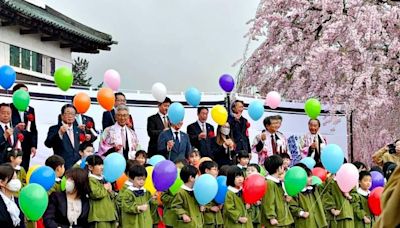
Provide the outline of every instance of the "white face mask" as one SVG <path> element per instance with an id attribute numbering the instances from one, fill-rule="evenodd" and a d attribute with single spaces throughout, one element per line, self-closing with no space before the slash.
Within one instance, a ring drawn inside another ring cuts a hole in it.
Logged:
<path id="1" fill-rule="evenodd" d="M 6 187 L 6 188 L 12 192 L 18 192 L 21 188 L 22 185 L 20 180 L 18 179 L 13 179 L 9 181 Z"/>
<path id="2" fill-rule="evenodd" d="M 75 189 L 75 185 L 73 180 L 67 180 L 66 183 L 66 187 L 65 189 L 67 193 L 73 193 Z"/>
<path id="3" fill-rule="evenodd" d="M 221 128 L 221 133 L 225 135 L 229 135 L 230 132 L 230 128 Z"/>

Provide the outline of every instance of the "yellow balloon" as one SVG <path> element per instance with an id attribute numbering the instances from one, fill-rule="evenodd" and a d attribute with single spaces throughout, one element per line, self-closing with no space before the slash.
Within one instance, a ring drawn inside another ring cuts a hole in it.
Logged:
<path id="1" fill-rule="evenodd" d="M 144 188 L 148 191 L 149 191 L 153 196 L 156 191 L 156 190 L 153 183 L 152 178 L 153 167 L 152 166 L 148 166 L 147 168 L 146 166 L 147 176 L 147 177 L 145 181 Z"/>
<path id="2" fill-rule="evenodd" d="M 228 113 L 225 107 L 221 105 L 215 105 L 211 110 L 211 115 L 213 120 L 219 125 L 224 125 L 227 121 L 228 117 Z"/>
<path id="3" fill-rule="evenodd" d="M 32 166 L 28 169 L 28 171 L 26 177 L 26 183 L 29 184 L 30 178 L 30 177 L 35 170 L 41 166 L 42 165 L 34 165 Z"/>

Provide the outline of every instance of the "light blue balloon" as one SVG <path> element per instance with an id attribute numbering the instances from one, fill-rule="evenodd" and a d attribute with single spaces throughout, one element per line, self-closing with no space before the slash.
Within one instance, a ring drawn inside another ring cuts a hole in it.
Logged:
<path id="1" fill-rule="evenodd" d="M 42 166 L 38 168 L 33 172 L 32 172 L 31 176 L 29 180 L 29 184 L 34 183 L 41 185 L 46 191 L 48 191 L 52 188 L 55 183 L 55 180 L 56 176 L 54 171 L 51 167 L 47 166 Z"/>
<path id="2" fill-rule="evenodd" d="M 255 121 L 259 120 L 263 115 L 264 113 L 264 106 L 262 102 L 257 100 L 252 102 L 251 102 L 249 106 L 248 107 L 248 112 L 250 117 Z"/>
<path id="3" fill-rule="evenodd" d="M 334 174 L 339 170 L 341 166 L 344 162 L 344 154 L 342 150 L 338 145 L 334 144 L 328 144 L 328 145 L 324 147 L 321 153 L 321 161 L 326 170 Z"/>
<path id="4" fill-rule="evenodd" d="M 199 90 L 197 88 L 191 87 L 192 88 L 188 88 L 185 93 L 185 98 L 186 100 L 191 106 L 196 107 L 200 104 L 201 98 L 201 94 Z"/>
<path id="5" fill-rule="evenodd" d="M 4 65 L 0 67 L 0 86 L 1 86 L 6 90 L 10 88 L 14 83 L 16 79 L 16 73 L 13 68 L 7 65 Z"/>
<path id="6" fill-rule="evenodd" d="M 125 170 L 126 167 L 126 163 L 125 158 L 119 153 L 115 152 L 106 156 L 104 160 L 104 168 L 103 172 L 105 180 L 108 182 L 115 182 L 122 175 Z"/>
<path id="7" fill-rule="evenodd" d="M 218 191 L 218 184 L 216 178 L 209 174 L 203 174 L 195 181 L 194 186 L 194 195 L 196 199 L 199 204 L 204 206 L 205 205 L 212 201 L 215 197 Z"/>
<path id="8" fill-rule="evenodd" d="M 162 161 L 166 160 L 164 156 L 160 155 L 155 155 L 151 157 L 147 162 L 149 164 L 154 167 L 157 164 Z"/>
<path id="9" fill-rule="evenodd" d="M 83 169 L 85 169 L 86 165 L 86 158 L 88 157 L 83 157 L 81 160 L 80 168 L 81 167 Z"/>
<path id="10" fill-rule="evenodd" d="M 183 121 L 185 113 L 185 111 L 183 105 L 177 102 L 173 102 L 168 109 L 168 117 L 171 123 L 173 124 L 177 124 L 182 121 Z"/>
<path id="11" fill-rule="evenodd" d="M 311 170 L 313 169 L 316 164 L 315 160 L 311 157 L 306 157 L 304 158 L 299 162 L 305 165 Z"/>
<path id="12" fill-rule="evenodd" d="M 223 204 L 225 201 L 225 199 L 227 191 L 227 183 L 226 185 L 227 177 L 225 176 L 218 176 L 217 178 L 218 190 L 216 195 L 214 199 L 217 204 Z"/>

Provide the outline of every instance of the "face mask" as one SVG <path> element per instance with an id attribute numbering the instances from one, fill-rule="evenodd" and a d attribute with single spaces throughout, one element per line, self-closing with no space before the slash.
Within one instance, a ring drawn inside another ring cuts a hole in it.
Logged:
<path id="1" fill-rule="evenodd" d="M 75 187 L 74 181 L 70 180 L 68 180 L 66 181 L 66 185 L 65 189 L 67 193 L 72 193 L 74 191 Z"/>
<path id="2" fill-rule="evenodd" d="M 20 180 L 18 179 L 13 179 L 7 184 L 6 188 L 10 190 L 12 192 L 17 192 L 21 189 L 21 185 L 22 185 Z"/>
<path id="3" fill-rule="evenodd" d="M 228 128 L 221 128 L 221 133 L 225 135 L 229 135 L 230 131 L 230 129 Z"/>

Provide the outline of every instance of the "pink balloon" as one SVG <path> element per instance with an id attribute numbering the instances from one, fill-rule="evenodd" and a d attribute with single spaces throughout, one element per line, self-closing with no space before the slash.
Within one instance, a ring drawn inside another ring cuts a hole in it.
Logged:
<path id="1" fill-rule="evenodd" d="M 352 189 L 358 185 L 359 173 L 357 167 L 350 163 L 344 163 L 340 168 L 336 174 L 336 180 L 338 185 L 342 192 L 347 193 L 351 191 Z"/>
<path id="2" fill-rule="evenodd" d="M 113 90 L 116 91 L 119 89 L 120 85 L 120 75 L 116 70 L 110 69 L 111 70 L 107 70 L 104 75 L 104 81 L 107 86 Z"/>
<path id="3" fill-rule="evenodd" d="M 281 101 L 281 97 L 279 93 L 275 91 L 272 91 L 268 93 L 266 97 L 266 102 L 265 100 L 266 105 L 273 109 L 275 109 L 280 106 Z"/>

